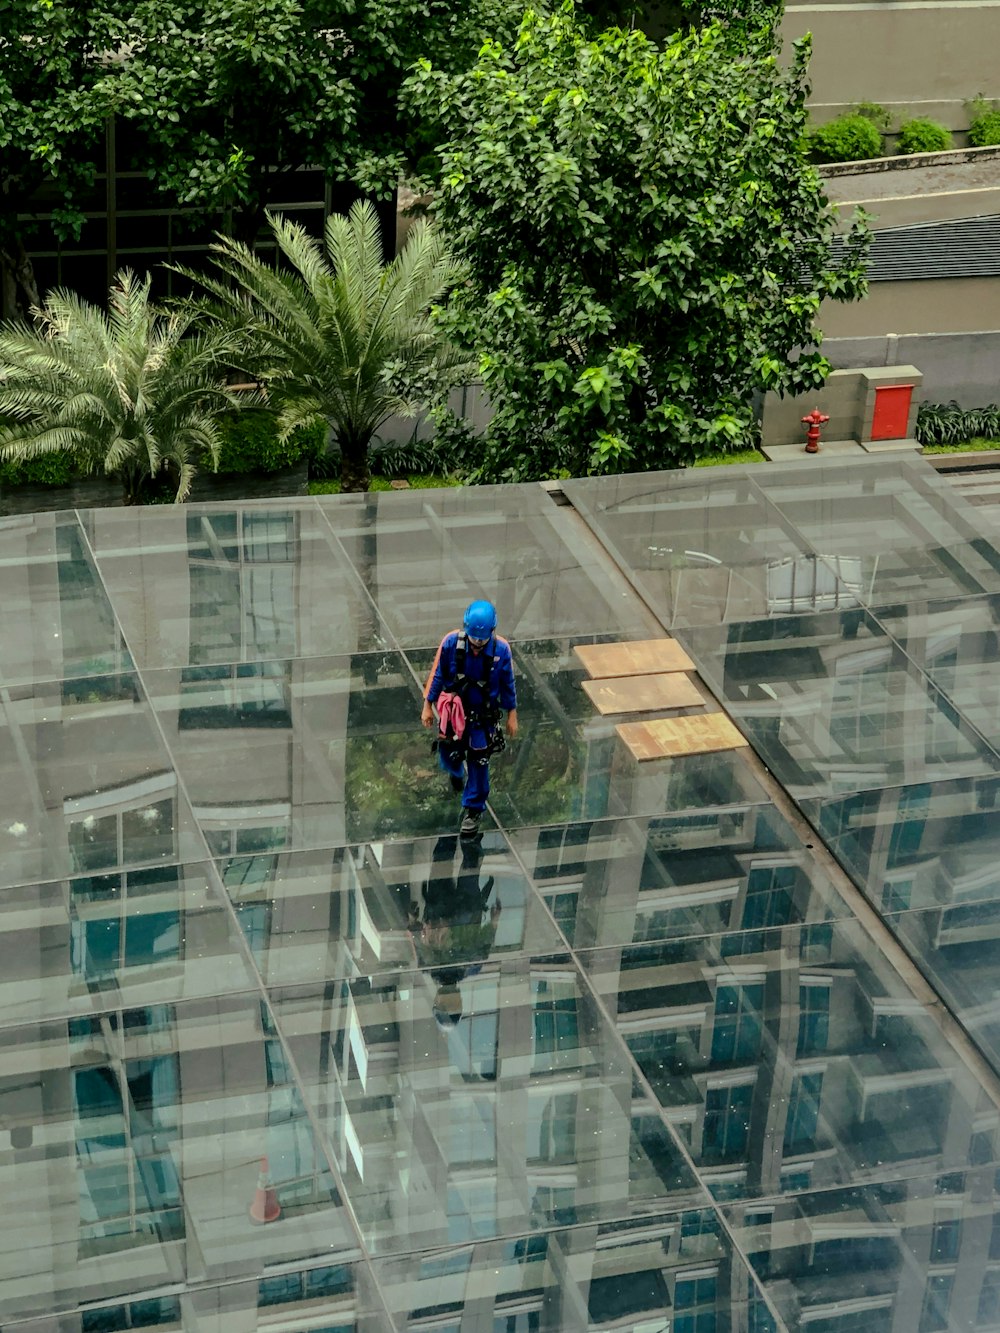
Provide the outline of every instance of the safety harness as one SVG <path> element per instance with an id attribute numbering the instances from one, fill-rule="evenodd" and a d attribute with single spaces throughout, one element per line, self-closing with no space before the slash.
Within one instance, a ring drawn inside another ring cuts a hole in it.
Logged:
<path id="1" fill-rule="evenodd" d="M 467 635 L 462 631 L 457 637 L 455 651 L 455 675 L 454 688 L 463 700 L 467 724 L 489 725 L 499 721 L 499 707 L 494 701 L 499 693 L 500 658 L 496 648 L 495 636 L 491 635 L 489 642 L 483 650 L 483 655 L 490 660 L 489 671 L 482 681 L 474 681 L 466 675 L 468 644 Z M 486 705 L 475 711 L 469 707 L 467 701 L 469 688 L 477 685 L 486 693 Z"/>
<path id="2" fill-rule="evenodd" d="M 445 690 L 458 696 L 464 710 L 464 727 L 456 737 L 454 727 L 442 728 L 439 741 L 454 753 L 460 745 L 464 753 L 470 726 L 480 726 L 487 734 L 487 750 L 475 752 L 477 762 L 485 763 L 490 756 L 505 749 L 506 741 L 500 724 L 500 707 L 495 701 L 499 694 L 500 659 L 494 634 L 482 652 L 489 661 L 489 669 L 482 680 L 473 680 L 467 675 L 468 637 L 464 631 L 460 631 L 455 645 L 455 676 Z M 486 694 L 485 703 L 474 710 L 468 703 L 469 691 L 476 686 Z M 444 720 L 439 707 L 439 719 Z"/>

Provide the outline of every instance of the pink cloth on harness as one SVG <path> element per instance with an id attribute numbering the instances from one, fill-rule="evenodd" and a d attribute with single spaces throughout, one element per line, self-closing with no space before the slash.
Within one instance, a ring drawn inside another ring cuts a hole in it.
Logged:
<path id="1" fill-rule="evenodd" d="M 461 740 L 464 734 L 466 724 L 465 709 L 461 698 L 457 693 L 443 692 L 439 695 L 437 702 L 439 733 L 442 738 Z"/>

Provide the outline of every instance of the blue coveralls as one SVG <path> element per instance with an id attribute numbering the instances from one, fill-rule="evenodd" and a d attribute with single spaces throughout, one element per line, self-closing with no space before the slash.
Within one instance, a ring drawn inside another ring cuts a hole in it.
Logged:
<path id="1" fill-rule="evenodd" d="M 517 703 L 511 649 L 506 640 L 494 635 L 486 646 L 478 653 L 467 643 L 465 662 L 466 683 L 462 696 L 467 719 L 465 737 L 467 744 L 466 760 L 453 767 L 440 746 L 438 750 L 440 764 L 444 771 L 458 778 L 465 777 L 462 807 L 476 812 L 484 809 L 490 788 L 488 750 L 490 726 L 488 716 L 490 704 L 508 711 L 516 709 Z M 427 702 L 434 704 L 442 692 L 455 690 L 457 672 L 456 649 L 461 632 L 456 630 L 445 636 L 440 645 L 425 695 Z"/>

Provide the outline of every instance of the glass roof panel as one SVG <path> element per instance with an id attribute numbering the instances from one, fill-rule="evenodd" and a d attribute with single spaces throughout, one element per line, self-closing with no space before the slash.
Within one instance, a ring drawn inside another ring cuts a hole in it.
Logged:
<path id="1" fill-rule="evenodd" d="M 324 851 L 273 852 L 233 857 L 219 863 L 219 870 L 263 980 L 270 986 L 312 983 L 419 966 L 454 972 L 524 949 L 557 949 L 563 945 L 559 934 L 500 833 L 490 832 L 478 840 L 460 840 L 455 832 L 430 839 L 372 842 Z"/>
<path id="2" fill-rule="evenodd" d="M 2 1253 L 19 1261 L 0 1265 L 0 1311 L 25 1317 L 70 1308 L 82 1301 L 132 1297 L 176 1284 L 198 1284 L 255 1276 L 266 1264 L 321 1255 L 330 1262 L 357 1249 L 325 1158 L 319 1148 L 267 1009 L 256 997 L 240 996 L 103 1011 L 88 1018 L 0 1029 L 0 1113 L 12 1139 L 0 1162 L 0 1191 L 7 1202 Z M 259 1227 L 249 1210 L 266 1217 L 271 1205 L 257 1195 L 264 1157 L 282 1210 L 282 1226 Z"/>
<path id="3" fill-rule="evenodd" d="M 191 667 L 370 651 L 390 647 L 390 637 L 372 603 L 317 508 L 307 502 L 291 501 L 281 504 L 159 506 L 151 510 L 105 510 L 88 512 L 82 520 L 135 659 L 144 667 Z"/>
<path id="4" fill-rule="evenodd" d="M 869 1333 L 991 1326 L 1000 1319 L 995 1174 L 1000 1166 L 1000 978 L 994 958 L 1000 912 L 1000 727 L 992 675 L 1000 586 L 989 527 L 919 461 L 877 458 L 844 468 L 819 462 L 565 483 L 566 506 L 539 485 L 45 515 L 0 522 L 0 574 L 11 631 L 0 646 L 0 1197 L 0 1325 L 26 1333 L 91 1333 L 130 1328 L 465 1333 L 552 1333 L 627 1325 L 634 1333 Z M 459 806 L 419 724 L 420 694 L 436 643 L 473 595 L 491 596 L 515 651 L 522 732 L 493 762 L 490 806 L 479 840 L 458 839 Z M 585 692 L 576 644 L 662 636 L 673 624 L 703 678 L 756 748 L 637 763 Z"/>
<path id="5" fill-rule="evenodd" d="M 814 552 L 830 563 L 846 557 L 859 560 L 863 602 L 878 607 L 903 600 L 1000 592 L 1000 551 L 976 512 L 923 463 L 897 458 L 868 461 L 864 467 L 840 467 L 827 463 L 815 475 L 810 467 L 757 469 L 753 478 Z"/>
<path id="6" fill-rule="evenodd" d="M 137 674 L 125 672 L 11 687 L 0 700 L 0 794 L 4 813 L 0 823 L 0 877 L 5 885 L 26 884 L 74 874 L 95 874 L 131 867 L 197 859 L 204 853 L 189 808 Z"/>
<path id="7" fill-rule="evenodd" d="M 514 958 L 466 968 L 457 980 L 449 968 L 376 975 L 326 987 L 285 989 L 275 993 L 276 1012 L 314 1111 L 336 1154 L 336 1164 L 366 1247 L 373 1255 L 445 1245 L 458 1245 L 557 1226 L 629 1218 L 706 1202 L 680 1148 L 653 1107 L 636 1107 L 631 1094 L 633 1075 L 624 1050 L 568 954 Z"/>
<path id="8" fill-rule="evenodd" d="M 813 856 L 773 805 L 747 805 L 741 808 L 706 808 L 701 814 L 581 822 L 515 831 L 511 840 L 570 944 L 579 949 L 602 945 L 626 945 L 710 934 L 723 929 L 818 922 L 853 914 Z"/>
<path id="9" fill-rule="evenodd" d="M 238 931 L 223 900 L 214 867 L 206 863 L 119 869 L 52 882 L 5 888 L 0 923 L 0 1027 L 40 1020 L 94 1016 L 111 1003 L 128 1009 L 253 989 L 254 982 L 238 943 Z"/>
<path id="10" fill-rule="evenodd" d="M 375 1261 L 375 1271 L 399 1328 L 460 1329 L 474 1319 L 494 1330 L 563 1330 L 589 1328 L 623 1328 L 656 1331 L 669 1327 L 728 1330 L 734 1290 L 745 1298 L 758 1321 L 764 1316 L 764 1298 L 711 1209 L 669 1215 L 646 1217 L 631 1223 L 591 1224 Z M 752 1327 L 761 1331 L 768 1325 L 757 1321 Z"/>
<path id="11" fill-rule="evenodd" d="M 655 630 L 655 620 L 635 599 L 623 596 L 623 583 L 585 532 L 562 514 L 541 486 L 455 488 L 320 499 L 321 509 L 399 644 L 405 647 L 434 647 L 445 633 L 459 625 L 465 605 L 473 598 L 487 597 L 497 605 L 500 633 L 510 639 L 609 633 L 640 638 Z"/>
<path id="12" fill-rule="evenodd" d="M 798 799 L 913 782 L 1000 772 L 1000 756 L 963 717 L 870 614 L 860 610 L 783 617 L 685 632 L 684 642 L 724 704 L 779 780 Z"/>
<path id="13" fill-rule="evenodd" d="M 789 1329 L 814 1329 L 829 1333 L 889 1333 L 901 1327 L 924 1330 L 990 1329 L 998 1321 L 1000 1200 L 993 1168 L 975 1169 L 806 1194 L 765 1204 L 756 1201 L 725 1209 L 735 1235 Z M 974 1252 L 984 1259 L 966 1274 L 959 1263 Z"/>
<path id="14" fill-rule="evenodd" d="M 99 576 L 85 532 L 74 514 L 47 513 L 0 520 L 0 600 L 11 631 L 0 636 L 0 680 L 9 685 L 70 677 L 77 678 L 109 674 L 132 667 L 107 593 Z"/>
<path id="15" fill-rule="evenodd" d="M 679 481 L 676 474 L 658 473 L 566 482 L 562 486 L 575 507 L 582 513 L 666 627 L 713 625 L 764 617 L 793 599 L 793 610 L 857 604 L 856 579 L 852 567 L 833 573 L 827 565 L 820 568 L 804 540 L 752 481 L 747 468 L 724 468 L 725 477 L 706 477 L 693 468 Z"/>
<path id="16" fill-rule="evenodd" d="M 980 1086 L 859 922 L 847 920 L 800 926 L 777 926 L 619 949 L 580 952 L 581 964 L 605 1003 L 671 1125 L 682 1134 L 705 1184 L 717 1199 L 763 1196 L 961 1168 L 969 1158 L 971 1127 L 984 1099 Z M 969 1127 L 963 1136 L 952 1135 L 958 1121 Z"/>

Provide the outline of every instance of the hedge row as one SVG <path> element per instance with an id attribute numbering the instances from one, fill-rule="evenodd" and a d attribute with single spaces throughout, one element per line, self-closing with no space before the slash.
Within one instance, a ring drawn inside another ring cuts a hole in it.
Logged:
<path id="1" fill-rule="evenodd" d="M 854 109 L 811 131 L 806 138 L 810 157 L 816 163 L 832 163 L 867 160 L 887 155 L 883 136 L 890 128 L 890 114 L 885 108 L 872 103 L 862 103 Z M 948 150 L 952 145 L 952 134 L 944 125 L 924 117 L 917 117 L 900 124 L 895 152 L 900 155 Z M 1000 109 L 979 98 L 970 105 L 971 117 L 968 138 L 970 146 L 980 147 L 1000 144 Z"/>
<path id="2" fill-rule="evenodd" d="M 962 409 L 956 400 L 945 403 L 924 402 L 919 406 L 915 430 L 916 437 L 922 446 L 949 446 L 976 439 L 1000 442 L 1000 406 L 993 404 L 982 408 Z"/>
<path id="3" fill-rule="evenodd" d="M 222 439 L 218 474 L 272 473 L 321 456 L 325 449 L 326 430 L 323 425 L 298 429 L 283 444 L 279 441 L 275 418 L 272 413 L 261 409 L 249 409 L 221 418 L 219 422 Z M 0 464 L 0 487 L 27 486 L 56 487 L 70 484 L 80 475 L 70 451 L 57 451 L 37 458 L 21 462 L 7 461 Z M 210 471 L 210 462 L 206 457 L 201 465 Z"/>

